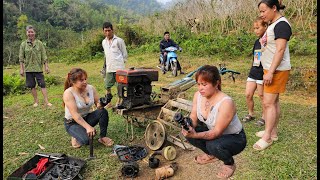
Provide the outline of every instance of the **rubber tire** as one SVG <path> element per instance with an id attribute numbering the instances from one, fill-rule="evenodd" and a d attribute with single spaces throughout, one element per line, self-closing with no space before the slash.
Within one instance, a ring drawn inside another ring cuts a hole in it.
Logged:
<path id="1" fill-rule="evenodd" d="M 178 72 L 177 67 L 177 62 L 173 62 L 172 65 L 172 74 L 175 78 L 177 75 L 177 70 Z"/>

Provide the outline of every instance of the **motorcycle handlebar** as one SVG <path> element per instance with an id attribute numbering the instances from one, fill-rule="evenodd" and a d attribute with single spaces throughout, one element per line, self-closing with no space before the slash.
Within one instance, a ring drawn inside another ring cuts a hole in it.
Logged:
<path id="1" fill-rule="evenodd" d="M 221 73 L 219 74 L 223 74 L 222 75 L 229 72 L 233 74 L 240 74 L 240 72 L 232 71 L 234 70 L 224 70 L 219 72 Z"/>

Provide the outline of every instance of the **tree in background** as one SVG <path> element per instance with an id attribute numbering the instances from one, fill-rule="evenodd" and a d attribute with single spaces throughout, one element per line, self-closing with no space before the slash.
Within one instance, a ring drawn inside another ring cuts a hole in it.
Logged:
<path id="1" fill-rule="evenodd" d="M 28 21 L 28 17 L 26 15 L 22 15 L 18 18 L 17 25 L 17 33 L 21 40 L 25 39 L 26 34 L 26 30 L 25 29 L 28 24 L 27 25 Z"/>

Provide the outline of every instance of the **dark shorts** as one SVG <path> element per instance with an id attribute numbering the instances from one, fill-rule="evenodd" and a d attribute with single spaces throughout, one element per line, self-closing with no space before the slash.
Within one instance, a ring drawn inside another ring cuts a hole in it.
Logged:
<path id="1" fill-rule="evenodd" d="M 105 84 L 105 89 L 110 89 L 116 82 L 116 72 L 108 72 L 106 73 Z"/>
<path id="2" fill-rule="evenodd" d="M 44 88 L 45 88 L 45 85 L 44 76 L 42 72 L 26 72 L 26 87 L 31 88 L 35 88 L 36 84 L 36 80 L 37 82 L 39 87 Z"/>

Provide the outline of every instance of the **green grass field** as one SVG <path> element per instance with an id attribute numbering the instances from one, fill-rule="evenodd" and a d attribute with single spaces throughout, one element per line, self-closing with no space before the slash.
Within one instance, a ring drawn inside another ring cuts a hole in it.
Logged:
<path id="1" fill-rule="evenodd" d="M 255 151 L 251 146 L 259 139 L 253 134 L 262 129 L 251 123 L 244 124 L 248 142 L 246 149 L 238 155 L 243 163 L 232 179 L 317 179 L 317 106 L 316 102 L 317 94 L 316 90 L 299 88 L 288 88 L 287 92 L 280 95 L 281 113 L 279 128 L 279 140 L 265 151 Z M 42 94 L 38 91 L 41 106 L 36 108 L 32 107 L 33 99 L 30 93 L 19 95 L 12 95 L 4 96 L 3 107 L 4 112 L 3 127 L 3 178 L 5 179 L 15 170 L 37 153 L 41 152 L 48 153 L 62 153 L 79 158 L 86 159 L 89 155 L 89 147 L 84 147 L 77 149 L 73 149 L 70 144 L 70 137 L 66 132 L 63 125 L 64 109 L 62 105 L 63 83 L 48 88 L 49 99 L 53 106 L 49 108 L 44 107 Z M 241 72 L 235 83 L 226 75 L 222 77 L 222 90 L 233 98 L 236 104 L 239 117 L 241 118 L 247 113 L 244 93 L 246 80 L 252 58 L 239 58 L 227 60 L 216 58 L 202 58 L 190 57 L 181 53 L 181 62 L 185 72 L 189 72 L 204 64 L 217 65 L 225 61 L 227 68 Z M 88 161 L 82 173 L 85 179 L 118 179 L 119 171 L 122 165 L 116 158 L 110 158 L 111 148 L 106 148 L 98 145 L 98 141 L 94 141 L 94 153 L 98 158 L 93 161 Z M 103 63 L 102 59 L 95 61 L 75 64 L 53 63 L 49 64 L 51 75 L 64 78 L 72 67 L 80 67 L 88 71 L 89 83 L 95 86 L 100 95 L 104 95 L 103 79 L 99 72 Z M 109 110 L 110 121 L 108 132 L 117 144 L 128 144 L 129 142 L 126 138 L 126 125 L 123 117 L 113 113 Z M 151 67 L 155 68 L 158 62 L 158 54 L 139 55 L 129 56 L 127 67 Z M 316 56 L 300 57 L 292 56 L 292 67 L 297 68 L 316 69 Z M 159 81 L 154 83 L 154 91 L 159 92 L 160 87 L 184 76 L 172 77 L 168 74 L 163 75 L 159 72 Z M 254 98 L 257 116 L 261 115 L 261 107 L 257 94 Z M 19 66 L 14 66 L 9 69 L 4 69 L 5 74 L 19 73 Z M 138 136 L 137 140 L 143 139 L 144 129 L 135 127 L 135 132 Z M 196 89 L 194 87 L 187 91 L 190 98 Z M 292 84 L 298 79 L 290 79 Z M 40 149 L 39 145 L 44 146 L 44 150 Z M 116 93 L 115 87 L 112 93 Z M 112 98 L 115 103 L 116 98 Z"/>

